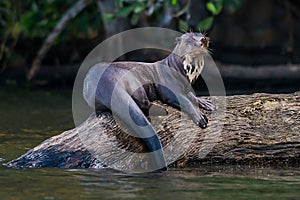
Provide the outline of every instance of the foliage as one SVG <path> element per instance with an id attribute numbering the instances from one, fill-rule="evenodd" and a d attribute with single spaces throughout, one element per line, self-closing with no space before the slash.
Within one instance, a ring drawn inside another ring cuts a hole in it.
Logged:
<path id="1" fill-rule="evenodd" d="M 10 50 L 15 46 L 18 36 L 19 36 L 20 28 L 17 24 L 16 22 L 17 22 L 18 15 L 14 14 L 15 13 L 10 10 L 14 7 L 15 8 L 14 10 L 15 12 L 19 10 L 19 5 L 17 1 L 15 0 L 2 0 L 0 3 L 0 37 L 1 41 L 0 52 L 0 62 L 6 55 L 6 57 L 10 57 L 12 51 Z M 11 42 L 11 37 L 14 38 Z"/>
<path id="2" fill-rule="evenodd" d="M 156 25 L 161 24 L 160 20 L 164 20 L 162 18 L 167 16 L 162 16 L 166 13 L 163 13 L 166 8 L 171 8 L 173 12 L 169 18 L 174 18 L 177 22 L 179 30 L 183 31 L 187 31 L 189 28 L 189 19 L 182 17 L 184 14 L 188 14 L 188 10 L 190 9 L 191 2 L 190 0 L 186 0 L 184 4 L 179 1 L 175 0 L 116 0 L 118 8 L 112 13 L 103 16 L 108 18 L 106 19 L 112 20 L 118 17 L 125 18 L 130 18 L 131 23 L 133 26 L 137 24 L 139 20 L 142 16 L 147 16 L 158 20 L 156 21 Z M 211 15 L 203 19 L 198 23 L 197 28 L 201 30 L 209 30 L 213 26 L 214 18 L 222 12 L 224 8 L 233 12 L 239 8 L 245 0 L 211 0 L 203 1 L 199 0 L 200 3 L 203 3 L 206 9 Z"/>
<path id="3" fill-rule="evenodd" d="M 53 29 L 58 21 L 64 14 L 65 11 L 77 1 L 75 0 L 67 0 L 63 1 L 59 0 L 21 0 L 23 1 L 15 0 L 0 0 L 0 39 L 1 43 L 0 54 L 0 61 L 2 61 L 2 71 L 8 60 L 13 60 L 13 58 L 16 54 L 13 49 L 19 38 L 26 39 L 46 38 Z M 101 19 L 99 16 L 97 7 L 93 6 L 89 6 L 73 20 L 59 36 L 54 43 L 58 43 L 68 37 L 87 37 L 89 38 L 97 36 L 99 30 L 102 26 Z"/>
<path id="4" fill-rule="evenodd" d="M 206 4 L 206 9 L 213 15 L 203 19 L 200 23 L 199 21 L 198 28 L 201 30 L 208 30 L 212 27 L 214 19 L 214 17 L 220 14 L 224 8 L 227 10 L 231 10 L 231 12 L 235 12 L 242 4 L 245 1 L 243 0 L 209 0 Z"/>
<path id="5" fill-rule="evenodd" d="M 17 0 L 1 0 L 0 5 L 0 15 L 1 39 L 2 39 L 8 36 L 15 38 L 21 34 L 25 38 L 45 38 L 54 27 L 63 14 L 77 0 L 67 0 L 63 1 L 59 0 L 45 0 L 41 1 L 37 0 L 25 0 L 21 1 Z M 160 20 L 162 20 L 164 9 L 168 7 L 174 10 L 171 17 L 176 18 L 179 28 L 186 29 L 189 27 L 188 21 L 181 16 L 188 11 L 190 4 L 188 0 L 186 4 L 182 4 L 177 0 L 116 0 L 117 8 L 114 13 L 102 13 L 102 16 L 110 20 L 113 20 L 119 17 L 122 18 L 129 18 L 132 25 L 136 25 L 142 16 L 145 15 Z M 85 12 L 81 13 L 68 27 L 67 33 L 88 34 L 89 30 L 97 31 L 101 25 L 101 20 L 98 16 L 98 11 L 96 6 L 90 6 Z M 224 7 L 233 10 L 237 10 L 244 0 L 208 0 L 205 5 L 207 10 L 211 15 L 199 22 L 199 28 L 206 30 L 210 29 L 212 25 L 215 16 L 219 15 L 222 11 Z M 155 22 L 159 25 L 159 20 Z"/>
<path id="6" fill-rule="evenodd" d="M 67 27 L 62 33 L 56 41 L 56 44 L 67 37 L 94 37 L 98 35 L 99 31 L 103 28 L 101 16 L 107 20 L 112 21 L 118 18 L 125 18 L 129 19 L 132 26 L 137 26 L 141 21 L 143 25 L 154 26 L 161 26 L 168 27 L 172 21 L 176 23 L 178 29 L 182 31 L 186 31 L 190 28 L 189 11 L 191 9 L 191 0 L 115 0 L 116 8 L 113 13 L 102 13 L 99 15 L 99 11 L 95 3 L 89 6 L 69 23 Z M 12 50 L 20 37 L 24 39 L 45 38 L 53 29 L 58 21 L 63 15 L 77 0 L 42 0 L 0 0 L 0 38 L 1 42 L 0 51 L 0 61 L 3 60 L 4 54 L 8 60 L 13 53 Z M 207 16 L 201 20 L 195 28 L 202 30 L 210 30 L 215 19 L 224 9 L 233 12 L 238 9 L 244 0 L 198 0 L 203 5 L 207 11 Z"/>
<path id="7" fill-rule="evenodd" d="M 11 29 L 14 30 L 14 35 L 22 33 L 23 37 L 28 38 L 43 38 L 47 36 L 49 32 L 53 29 L 57 22 L 62 16 L 67 9 L 77 1 L 75 0 L 67 0 L 63 1 L 59 0 L 50 0 L 38 1 L 26 0 L 21 2 L 15 0 L 20 5 L 11 5 L 9 13 L 12 14 L 18 13 L 14 23 L 14 27 L 6 27 L 7 30 Z M 95 20 L 97 15 L 98 10 L 93 7 L 89 7 L 89 9 L 82 13 L 79 17 L 74 20 L 73 24 L 69 28 L 68 32 L 83 33 L 88 33 L 89 28 L 98 29 L 100 20 Z M 3 0 L 9 2 L 11 0 Z"/>

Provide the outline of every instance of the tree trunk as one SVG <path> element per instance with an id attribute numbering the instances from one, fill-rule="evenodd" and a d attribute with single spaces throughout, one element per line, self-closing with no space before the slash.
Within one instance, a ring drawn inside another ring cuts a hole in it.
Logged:
<path id="1" fill-rule="evenodd" d="M 188 149 L 174 165 L 181 166 L 185 166 L 199 164 L 203 165 L 220 164 L 239 164 L 271 166 L 299 166 L 300 156 L 300 92 L 292 94 L 259 94 L 230 96 L 226 97 L 227 101 L 227 105 L 226 116 L 224 120 L 224 125 L 220 135 L 217 134 L 218 126 L 218 120 L 209 120 L 209 127 L 205 129 L 198 128 L 190 119 L 183 122 L 188 128 L 180 128 L 182 118 L 180 112 L 172 108 L 168 107 L 169 115 L 152 119 L 152 123 L 161 139 L 162 143 L 164 147 L 176 138 L 180 138 L 182 143 L 192 142 Z M 144 152 L 144 145 L 137 139 L 122 132 L 117 125 L 115 121 L 109 113 L 103 113 L 99 118 L 92 115 L 80 126 L 48 139 L 22 156 L 6 164 L 9 167 L 50 167 L 73 168 L 101 168 L 102 160 L 96 158 L 94 153 L 108 147 L 108 143 L 115 145 L 124 150 L 139 152 Z M 93 145 L 85 140 L 90 137 L 95 142 L 103 142 L 99 145 Z M 196 134 L 193 140 L 189 137 L 190 132 Z M 180 144 L 175 144 L 172 149 L 176 151 Z M 208 118 L 211 119 L 211 115 L 207 114 Z"/>

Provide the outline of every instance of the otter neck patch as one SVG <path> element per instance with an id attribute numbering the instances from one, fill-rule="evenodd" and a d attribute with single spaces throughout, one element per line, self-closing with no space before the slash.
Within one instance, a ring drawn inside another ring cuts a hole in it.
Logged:
<path id="1" fill-rule="evenodd" d="M 188 78 L 190 83 L 191 83 L 197 79 L 201 73 L 203 69 L 204 65 L 204 58 L 203 56 L 199 57 L 193 57 L 189 55 L 186 55 L 184 58 L 183 64 L 184 70 Z"/>

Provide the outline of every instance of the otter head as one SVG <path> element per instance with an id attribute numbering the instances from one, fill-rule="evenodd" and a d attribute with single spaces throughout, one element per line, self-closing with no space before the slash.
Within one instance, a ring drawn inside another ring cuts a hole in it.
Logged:
<path id="1" fill-rule="evenodd" d="M 181 57 L 182 57 L 183 63 L 183 67 L 187 77 L 190 83 L 193 83 L 198 78 L 202 71 L 204 66 L 204 59 L 205 57 L 208 53 L 209 42 L 209 38 L 202 34 L 203 33 L 192 32 L 190 33 L 186 33 L 182 35 L 183 36 L 177 38 L 177 44 L 173 52 Z"/>

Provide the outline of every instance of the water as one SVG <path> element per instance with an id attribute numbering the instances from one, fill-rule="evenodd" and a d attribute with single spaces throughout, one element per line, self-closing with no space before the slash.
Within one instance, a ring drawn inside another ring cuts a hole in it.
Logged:
<path id="1" fill-rule="evenodd" d="M 1 186 L 0 191 L 1 199 L 130 199 L 172 199 L 176 200 L 187 199 L 269 199 L 298 199 L 300 194 L 300 181 L 299 174 L 294 176 L 292 171 L 286 170 L 280 176 L 274 174 L 270 175 L 270 169 L 258 170 L 253 170 L 252 174 L 246 174 L 242 175 L 236 170 L 224 169 L 219 172 L 207 171 L 204 169 L 190 169 L 172 170 L 162 174 L 156 174 L 132 176 L 110 170 L 76 170 L 54 169 L 32 169 L 18 170 L 1 168 L 0 177 Z"/>
<path id="2" fill-rule="evenodd" d="M 151 174 L 132 175 L 112 170 L 91 170 L 87 169 L 81 170 L 57 169 L 12 169 L 0 166 L 0 199 L 175 199 L 293 199 L 299 199 L 300 193 L 300 168 L 277 169 L 254 166 L 205 166 L 196 168 L 174 169 L 161 174 Z M 10 88 L 6 89 L 0 87 L 0 164 L 8 161 L 19 156 L 46 139 L 63 131 L 73 127 L 71 108 L 71 90 L 57 90 L 53 89 L 47 91 Z"/>

